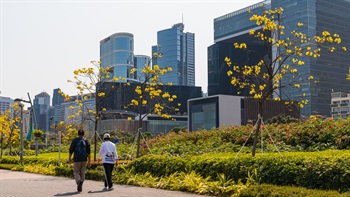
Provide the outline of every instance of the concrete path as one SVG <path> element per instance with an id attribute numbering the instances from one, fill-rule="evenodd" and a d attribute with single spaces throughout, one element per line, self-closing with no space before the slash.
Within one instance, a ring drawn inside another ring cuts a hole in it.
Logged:
<path id="1" fill-rule="evenodd" d="M 29 173 L 14 171 L 0 169 L 0 197 L 37 197 L 60 196 L 69 196 L 92 197 L 96 196 L 103 197 L 109 197 L 113 196 L 124 197 L 203 197 L 203 195 L 199 195 L 181 192 L 141 187 L 137 187 L 124 185 L 118 185 L 114 184 L 114 190 L 110 191 L 103 191 L 103 181 L 96 181 L 86 180 L 84 183 L 82 192 L 77 192 L 74 179 L 62 177 L 49 176 Z"/>

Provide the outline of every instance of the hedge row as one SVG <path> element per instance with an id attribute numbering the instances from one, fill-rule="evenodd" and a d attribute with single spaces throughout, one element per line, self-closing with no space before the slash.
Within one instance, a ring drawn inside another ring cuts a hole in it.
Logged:
<path id="1" fill-rule="evenodd" d="M 241 191 L 239 195 L 239 197 L 335 197 L 350 196 L 350 193 L 345 193 L 341 194 L 335 191 L 330 191 L 316 190 L 306 189 L 301 187 L 277 186 L 265 184 L 260 184 L 262 185 L 252 185 L 250 186 L 246 189 Z"/>
<path id="2" fill-rule="evenodd" d="M 236 181 L 240 180 L 244 181 L 248 179 L 248 173 L 252 176 L 256 170 L 255 180 L 261 183 L 279 185 L 300 186 L 308 188 L 313 188 L 329 190 L 350 191 L 350 151 L 342 151 L 327 151 L 306 153 L 283 153 L 282 156 L 277 153 L 260 154 L 255 157 L 251 157 L 251 155 L 239 155 L 226 153 L 224 154 L 206 154 L 198 156 L 186 157 L 185 158 L 165 155 L 148 155 L 137 159 L 128 164 L 128 167 L 134 167 L 137 174 L 148 172 L 156 176 L 166 176 L 178 172 L 189 172 L 194 171 L 201 174 L 204 177 L 210 177 L 216 181 L 218 174 L 222 173 L 227 177 Z"/>
<path id="3" fill-rule="evenodd" d="M 275 147 L 270 148 L 273 139 L 279 150 L 284 152 L 301 151 L 318 151 L 332 149 L 342 150 L 345 149 L 350 149 L 350 118 L 334 120 L 332 119 L 311 119 L 304 122 L 281 124 L 266 124 L 262 130 L 263 144 L 259 135 L 258 146 L 264 145 L 264 151 L 274 151 Z M 189 155 L 199 155 L 205 153 L 209 153 L 232 152 L 239 151 L 241 147 L 245 144 L 244 151 L 252 151 L 246 147 L 251 147 L 253 143 L 253 137 L 248 138 L 250 134 L 254 131 L 253 125 L 247 125 L 243 126 L 230 126 L 208 130 L 204 130 L 192 132 L 183 132 L 177 133 L 173 132 L 150 139 L 148 142 L 153 154 Z M 144 148 L 144 153 L 149 153 L 148 149 Z"/>
<path id="4" fill-rule="evenodd" d="M 72 164 L 67 164 L 67 159 L 61 159 L 61 164 L 62 165 L 58 166 L 58 159 L 56 153 L 52 154 L 45 154 L 45 156 L 41 155 L 39 157 L 33 156 L 26 156 L 23 160 L 23 165 L 19 165 L 19 157 L 9 156 L 3 156 L 0 162 L 0 168 L 5 169 L 21 171 L 36 172 L 32 170 L 41 168 L 44 169 L 52 167 L 53 171 L 49 173 L 56 176 L 60 176 L 73 178 L 73 168 Z M 103 180 L 104 176 L 103 174 L 103 170 L 94 163 L 91 168 L 87 169 L 86 178 L 92 180 Z M 39 173 L 45 174 L 45 172 L 41 172 Z"/>

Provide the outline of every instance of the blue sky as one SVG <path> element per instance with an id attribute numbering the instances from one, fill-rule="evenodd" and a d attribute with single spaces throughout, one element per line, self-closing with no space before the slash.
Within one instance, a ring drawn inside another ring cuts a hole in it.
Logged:
<path id="1" fill-rule="evenodd" d="M 235 0 L 225 1 L 169 0 L 137 0 L 120 1 L 116 0 L 103 1 L 55 0 L 39 0 L 33 1 L 27 0 L 0 0 L 0 27 L 1 31 L 0 38 L 0 96 L 27 99 L 27 91 L 33 97 L 43 91 L 51 95 L 54 88 L 60 88 L 68 94 L 77 94 L 75 87 L 66 81 L 73 78 L 73 71 L 77 69 L 90 66 L 90 60 L 99 60 L 99 41 L 117 32 L 128 32 L 134 35 L 134 54 L 151 55 L 151 46 L 156 44 L 157 31 L 169 28 L 174 24 L 181 22 L 182 18 L 185 25 L 185 32 L 195 33 L 196 86 L 201 86 L 203 91 L 207 92 L 207 47 L 213 44 L 213 19 L 259 2 L 261 0 Z"/>

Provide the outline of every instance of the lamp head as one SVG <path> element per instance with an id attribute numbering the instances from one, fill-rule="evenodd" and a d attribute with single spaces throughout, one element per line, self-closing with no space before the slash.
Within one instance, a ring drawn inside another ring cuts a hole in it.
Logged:
<path id="1" fill-rule="evenodd" d="M 21 102 L 30 103 L 30 101 L 28 101 L 21 99 L 17 98 L 13 101 L 17 102 Z"/>

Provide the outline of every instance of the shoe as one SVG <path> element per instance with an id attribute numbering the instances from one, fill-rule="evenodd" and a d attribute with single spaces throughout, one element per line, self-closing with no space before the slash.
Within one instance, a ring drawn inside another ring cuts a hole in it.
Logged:
<path id="1" fill-rule="evenodd" d="M 77 191 L 80 192 L 82 191 L 82 185 L 83 183 L 80 179 L 78 182 Z"/>
<path id="2" fill-rule="evenodd" d="M 110 191 L 114 189 L 115 188 L 111 187 L 108 189 Z"/>

